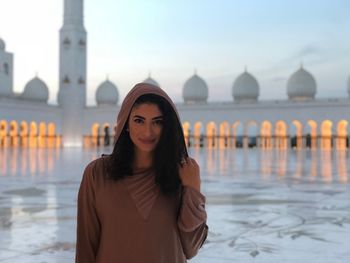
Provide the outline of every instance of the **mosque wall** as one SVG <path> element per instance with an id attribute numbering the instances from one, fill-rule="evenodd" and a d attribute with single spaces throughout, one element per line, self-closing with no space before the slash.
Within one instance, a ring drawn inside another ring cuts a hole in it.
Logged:
<path id="1" fill-rule="evenodd" d="M 246 104 L 228 103 L 212 103 L 197 105 L 178 105 L 179 112 L 183 127 L 186 140 L 189 146 L 212 147 L 241 147 L 286 148 L 301 148 L 305 147 L 314 148 L 331 148 L 344 149 L 349 147 L 349 132 L 350 100 L 327 99 L 325 100 L 303 102 L 285 101 L 266 101 Z"/>
<path id="2" fill-rule="evenodd" d="M 252 121 L 254 121 L 260 124 L 266 120 L 272 123 L 275 123 L 281 120 L 288 123 L 292 123 L 295 119 L 305 124 L 310 120 L 321 122 L 325 120 L 330 120 L 333 122 L 338 122 L 342 120 L 348 120 L 350 115 L 350 100 L 346 100 L 339 101 L 317 101 L 303 102 L 277 101 L 270 101 L 247 104 L 225 103 L 212 103 L 197 105 L 187 105 L 183 104 L 177 106 L 181 117 L 181 121 L 184 122 L 195 123 L 199 121 L 205 124 L 211 122 L 220 123 L 226 121 L 233 123 L 237 121 L 246 124 Z"/>
<path id="3" fill-rule="evenodd" d="M 38 103 L 7 98 L 0 101 L 0 147 L 56 147 L 61 146 L 61 110 L 56 106 L 49 105 L 42 103 Z"/>
<path id="4" fill-rule="evenodd" d="M 263 101 L 246 103 L 224 102 L 218 102 L 191 104 L 178 103 L 177 106 L 181 120 L 184 125 L 185 136 L 189 138 L 193 137 L 195 144 L 200 145 L 200 135 L 207 141 L 202 146 L 214 145 L 234 146 L 241 138 L 243 147 L 248 145 L 252 137 L 257 146 L 265 145 L 289 147 L 291 138 L 297 137 L 295 144 L 298 147 L 327 145 L 333 147 L 348 148 L 350 105 L 350 99 L 326 99 L 305 102 L 289 101 Z M 56 136 L 61 137 L 62 131 L 61 118 L 62 114 L 61 109 L 57 106 L 15 99 L 3 98 L 0 102 L 0 118 L 3 135 L 8 137 L 8 142 L 2 142 L 3 146 L 12 145 L 10 136 L 16 136 L 28 128 L 28 133 L 24 132 L 24 136 L 40 136 L 40 125 L 44 127 L 44 136 Z M 121 105 L 101 105 L 85 108 L 83 116 L 83 132 L 82 136 L 84 145 L 88 147 L 93 146 L 109 145 L 113 143 L 114 125 Z M 49 132 L 49 126 L 54 126 L 54 132 Z M 311 136 L 312 140 L 308 144 L 306 136 Z M 262 143 L 267 137 L 271 141 Z M 329 142 L 322 142 L 326 138 Z M 29 131 L 34 128 L 34 132 Z"/>
<path id="5" fill-rule="evenodd" d="M 84 135 L 87 135 L 91 133 L 91 127 L 96 123 L 102 126 L 105 124 L 107 124 L 112 127 L 115 125 L 117 116 L 120 107 L 118 104 L 118 106 L 96 107 L 91 107 L 87 108 L 84 112 L 84 128 L 83 126 Z"/>
<path id="6" fill-rule="evenodd" d="M 49 122 L 54 122 L 57 128 L 57 132 L 60 132 L 61 126 L 61 110 L 59 107 L 52 105 L 42 104 L 35 102 L 31 103 L 31 102 L 19 100 L 15 100 L 8 102 L 5 100 L 0 102 L 0 119 L 2 120 L 22 122 L 21 121 Z"/>

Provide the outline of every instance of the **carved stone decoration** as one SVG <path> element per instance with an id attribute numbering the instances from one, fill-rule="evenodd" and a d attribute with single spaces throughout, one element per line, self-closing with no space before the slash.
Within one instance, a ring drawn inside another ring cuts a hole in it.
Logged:
<path id="1" fill-rule="evenodd" d="M 65 38 L 63 42 L 63 44 L 65 48 L 69 48 L 71 43 L 71 41 L 67 38 Z"/>
<path id="2" fill-rule="evenodd" d="M 79 46 L 83 48 L 86 46 L 86 42 L 82 39 L 80 39 L 79 42 Z"/>
<path id="3" fill-rule="evenodd" d="M 67 75 L 66 75 L 63 80 L 64 85 L 65 84 L 69 84 L 70 82 L 70 80 Z"/>

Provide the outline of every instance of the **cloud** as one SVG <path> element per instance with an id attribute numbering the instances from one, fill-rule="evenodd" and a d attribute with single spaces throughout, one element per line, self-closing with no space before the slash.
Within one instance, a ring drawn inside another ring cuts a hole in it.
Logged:
<path id="1" fill-rule="evenodd" d="M 278 67 L 282 67 L 283 68 L 287 67 L 289 68 L 294 65 L 297 64 L 301 63 L 314 64 L 318 64 L 324 62 L 324 58 L 323 56 L 325 55 L 326 51 L 325 49 L 315 44 L 309 44 L 300 48 L 290 56 L 284 59 L 277 63 Z"/>
<path id="2" fill-rule="evenodd" d="M 290 56 L 278 62 L 272 67 L 269 70 L 275 71 L 277 67 L 282 69 L 286 68 L 290 69 L 291 66 L 301 63 L 306 64 L 306 67 L 311 66 L 317 66 L 327 64 L 331 65 L 335 63 L 337 64 L 346 57 L 348 57 L 349 53 L 348 49 L 339 48 L 333 47 L 327 47 L 315 44 L 308 44 L 301 48 L 300 48 Z"/>
<path id="3" fill-rule="evenodd" d="M 295 59 L 312 56 L 318 56 L 325 52 L 319 46 L 312 44 L 310 44 L 302 48 L 293 56 L 289 59 Z"/>
<path id="4" fill-rule="evenodd" d="M 306 66 L 324 63 L 329 60 L 329 56 L 326 55 L 326 50 L 320 46 L 315 44 L 308 44 L 300 48 L 299 48 L 289 56 L 277 61 L 272 66 L 261 70 L 262 75 L 276 77 L 276 75 L 283 75 L 291 73 L 291 71 L 295 71 L 301 63 L 308 65 Z"/>

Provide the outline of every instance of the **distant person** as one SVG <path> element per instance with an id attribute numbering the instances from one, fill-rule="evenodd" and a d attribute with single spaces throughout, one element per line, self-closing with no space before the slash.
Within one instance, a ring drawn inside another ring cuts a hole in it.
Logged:
<path id="1" fill-rule="evenodd" d="M 200 134 L 200 147 L 202 148 L 204 145 L 204 135 L 202 134 Z"/>
<path id="2" fill-rule="evenodd" d="M 199 167 L 195 160 L 188 156 L 181 124 L 177 111 L 172 101 L 163 90 L 150 84 L 139 83 L 128 94 L 124 100 L 117 119 L 116 132 L 116 141 L 112 154 L 103 156 L 87 165 L 84 172 L 78 196 L 77 238 L 76 251 L 76 263 L 101 262 L 99 263 L 182 263 L 195 256 L 207 237 L 208 228 L 206 224 L 205 198 L 200 192 L 200 174 Z"/>
<path id="3" fill-rule="evenodd" d="M 312 139 L 310 134 L 308 133 L 306 136 L 306 146 L 307 148 L 311 148 L 312 144 Z"/>
<path id="4" fill-rule="evenodd" d="M 108 126 L 105 126 L 104 131 L 104 146 L 108 146 L 110 145 L 110 141 L 109 128 Z"/>
<path id="5" fill-rule="evenodd" d="M 100 137 L 99 128 L 97 131 L 97 146 L 100 146 Z"/>

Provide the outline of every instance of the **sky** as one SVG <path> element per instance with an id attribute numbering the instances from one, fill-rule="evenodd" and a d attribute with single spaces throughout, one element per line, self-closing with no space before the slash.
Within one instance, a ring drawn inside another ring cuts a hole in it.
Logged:
<path id="1" fill-rule="evenodd" d="M 247 69 L 257 80 L 260 86 L 260 99 L 286 99 L 286 84 L 289 78 L 301 65 L 315 77 L 317 84 L 317 98 L 347 97 L 347 82 L 350 75 L 350 1 L 345 0 L 177 0 L 85 0 L 84 7 L 85 16 L 84 21 L 88 36 L 88 76 L 87 83 L 88 105 L 94 105 L 96 88 L 108 77 L 118 88 L 121 101 L 132 86 L 151 75 L 172 98 L 176 102 L 182 102 L 182 89 L 185 82 L 195 72 L 207 82 L 209 89 L 209 101 L 232 101 L 232 86 L 236 78 Z M 6 50 L 14 54 L 14 92 L 22 92 L 26 83 L 36 75 L 46 82 L 50 90 L 50 102 L 55 104 L 58 87 L 59 32 L 63 19 L 63 0 L 0 0 L 0 36 L 6 43 Z"/>

